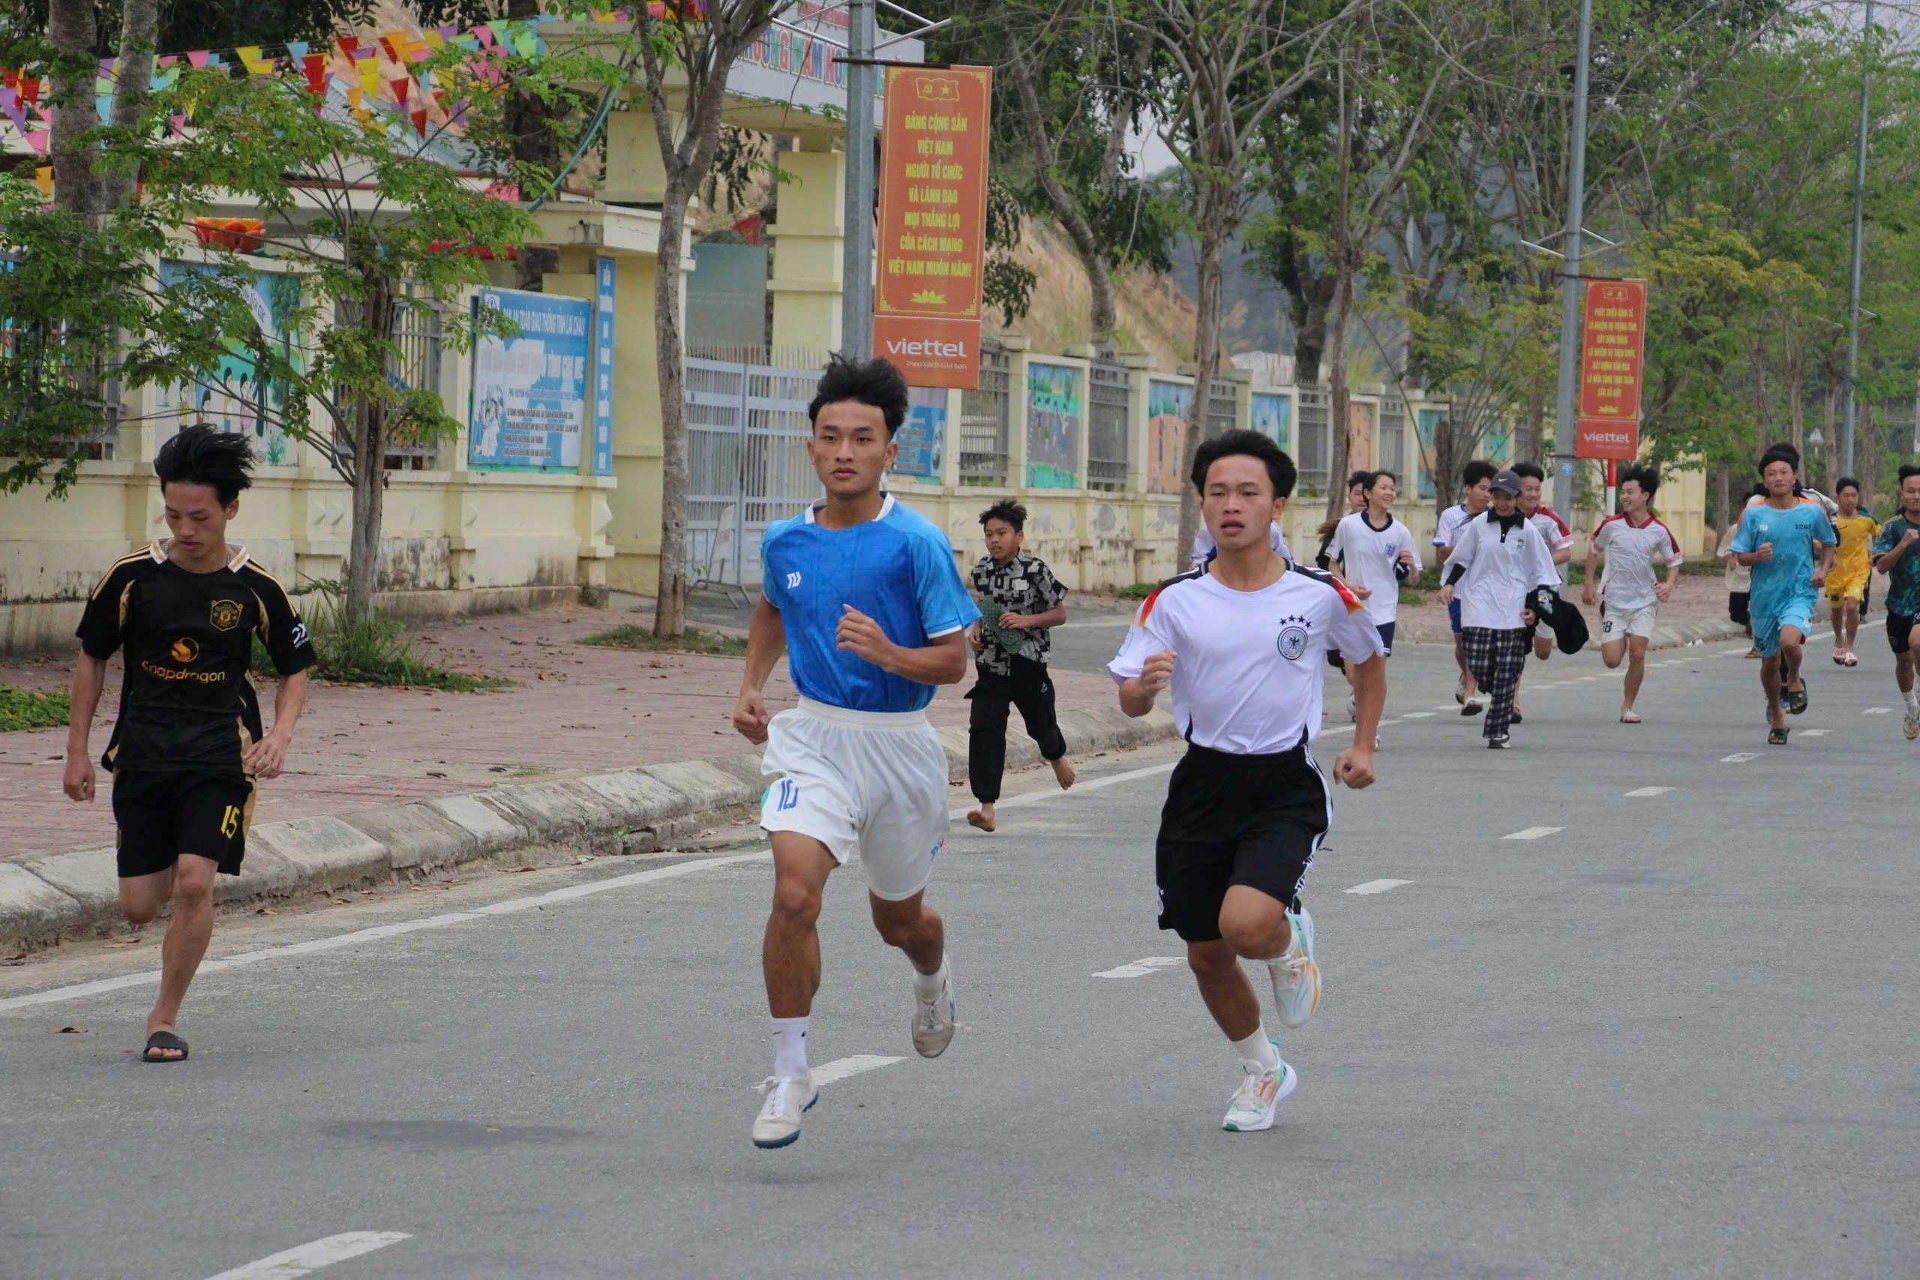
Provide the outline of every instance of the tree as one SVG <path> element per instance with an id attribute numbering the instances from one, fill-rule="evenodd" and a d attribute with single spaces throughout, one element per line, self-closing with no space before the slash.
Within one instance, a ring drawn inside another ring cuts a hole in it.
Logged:
<path id="1" fill-rule="evenodd" d="M 687 222 L 688 206 L 713 163 L 721 132 L 728 74 L 733 64 L 795 0 L 710 0 L 702 7 L 665 5 L 656 16 L 651 5 L 635 6 L 633 20 L 641 77 L 661 156 L 665 182 L 660 211 L 660 268 L 655 275 L 655 332 L 663 443 L 661 551 L 654 623 L 655 635 L 670 637 L 684 634 L 687 587 L 686 545 L 689 491 L 689 450 L 685 398 L 684 347 L 680 327 L 681 280 L 677 262 Z M 676 68 L 684 79 L 683 86 L 670 82 Z M 849 139 L 849 145 L 872 145 L 868 139 Z"/>

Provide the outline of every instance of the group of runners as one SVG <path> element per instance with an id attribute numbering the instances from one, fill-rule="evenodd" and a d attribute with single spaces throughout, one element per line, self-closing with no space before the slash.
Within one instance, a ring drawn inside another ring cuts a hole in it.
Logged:
<path id="1" fill-rule="evenodd" d="M 1065 591 L 1046 565 L 1023 551 L 1024 509 L 999 502 L 980 516 L 988 552 L 972 570 L 986 616 L 961 580 L 947 536 L 883 488 L 909 404 L 907 383 L 888 361 L 833 358 L 818 384 L 807 447 L 825 496 L 764 534 L 762 594 L 753 615 L 733 726 L 765 751 L 761 825 L 771 840 L 775 883 L 761 950 L 774 1060 L 750 1137 L 763 1149 L 794 1143 L 818 1094 L 807 1043 L 822 964 L 817 923 L 831 873 L 859 855 L 876 931 L 909 961 L 909 1039 L 922 1057 L 939 1057 L 956 1034 L 956 983 L 943 920 L 925 898 L 948 828 L 948 761 L 925 712 L 938 687 L 963 682 L 971 660 L 973 825 L 994 830 L 1009 707 L 1017 707 L 1062 787 L 1074 782 L 1046 668 L 1049 629 L 1064 620 Z M 1170 781 L 1154 849 L 1160 925 L 1181 937 L 1203 1000 L 1242 1068 L 1223 1128 L 1265 1130 L 1297 1082 L 1243 961 L 1265 977 L 1278 1027 L 1300 1027 L 1317 1009 L 1322 982 L 1301 885 L 1331 825 L 1333 785 L 1370 786 L 1400 586 L 1424 565 L 1410 530 L 1392 514 L 1398 478 L 1386 470 L 1353 476 L 1354 509 L 1323 535 L 1324 568 L 1295 563 L 1277 531 L 1298 477 L 1292 460 L 1265 435 L 1236 429 L 1203 443 L 1190 467 L 1207 531 L 1193 567 L 1146 597 L 1109 668 L 1124 713 L 1143 717 L 1166 695 L 1187 748 Z M 278 774 L 303 703 L 314 650 L 286 592 L 224 537 L 249 481 L 245 439 L 193 427 L 163 445 L 156 462 L 171 536 L 117 562 L 92 593 L 81 624 L 65 790 L 76 801 L 95 797 L 88 737 L 109 657 L 124 647 L 128 668 L 106 766 L 113 770 L 121 901 L 128 919 L 144 923 L 171 900 L 160 992 L 149 1017 L 145 1061 L 181 1062 L 189 1052 L 176 1027 L 181 1001 L 209 943 L 214 876 L 240 870 L 256 779 Z M 1443 515 L 1433 546 L 1460 642 L 1462 712 L 1484 712 L 1488 746 L 1506 747 L 1527 652 L 1578 646 L 1585 626 L 1563 596 L 1571 530 L 1539 501 L 1541 472 L 1474 462 L 1465 469 L 1463 502 Z M 1800 663 L 1815 600 L 1841 539 L 1821 506 L 1796 489 L 1797 460 L 1771 451 L 1760 468 L 1768 496 L 1747 509 L 1727 554 L 1751 573 L 1749 605 L 1773 733 L 1807 700 Z M 1622 511 L 1596 529 L 1587 560 L 1589 596 L 1603 561 L 1602 658 L 1630 672 L 1620 719 L 1630 724 L 1652 620 L 1681 563 L 1677 543 L 1650 510 L 1659 477 L 1639 468 L 1622 478 Z M 1920 643 L 1920 467 L 1901 468 L 1901 515 L 1873 532 L 1875 565 L 1891 575 L 1889 626 L 1911 739 L 1920 729 L 1913 656 Z M 1342 665 L 1351 690 L 1352 742 L 1325 771 L 1314 756 L 1328 662 Z M 269 732 L 247 676 L 256 635 L 282 678 Z M 783 652 L 799 705 L 772 715 L 763 692 Z"/>

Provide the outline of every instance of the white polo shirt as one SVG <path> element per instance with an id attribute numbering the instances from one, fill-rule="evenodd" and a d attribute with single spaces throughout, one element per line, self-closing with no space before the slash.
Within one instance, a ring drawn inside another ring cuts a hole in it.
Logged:
<path id="1" fill-rule="evenodd" d="M 1465 574 L 1455 586 L 1455 596 L 1461 601 L 1462 627 L 1514 631 L 1526 626 L 1522 616 L 1534 587 L 1543 586 L 1558 590 L 1559 581 L 1544 539 L 1522 518 L 1511 528 L 1498 526 L 1490 510 L 1462 527 L 1457 545 L 1443 567 L 1443 583 L 1457 564 L 1465 567 Z"/>
<path id="2" fill-rule="evenodd" d="M 1183 736 L 1196 745 L 1237 755 L 1280 754 L 1310 742 L 1320 731 L 1325 654 L 1334 649 L 1355 664 L 1383 653 L 1379 635 L 1359 600 L 1329 574 L 1296 564 L 1267 588 L 1250 592 L 1233 591 L 1203 569 L 1175 578 L 1148 596 L 1108 670 L 1118 682 L 1139 676 L 1148 657 L 1171 648 L 1177 655 L 1171 686 L 1173 714 Z"/>
<path id="3" fill-rule="evenodd" d="M 1394 568 L 1402 550 L 1412 550 L 1417 568 L 1421 562 L 1414 537 L 1404 523 L 1390 516 L 1385 528 L 1375 529 L 1366 512 L 1356 512 L 1345 517 L 1338 523 L 1328 549 L 1330 557 L 1343 563 L 1345 580 L 1366 587 L 1370 594 L 1363 603 L 1376 626 L 1396 621 L 1399 596 L 1399 579 Z"/>
<path id="4" fill-rule="evenodd" d="M 1449 548 L 1457 545 L 1461 528 L 1470 520 L 1475 519 L 1464 502 L 1448 508 L 1442 512 L 1438 518 L 1433 545 L 1437 548 Z"/>
<path id="5" fill-rule="evenodd" d="M 1650 514 L 1642 524 L 1634 525 L 1624 513 L 1607 517 L 1594 532 L 1592 544 L 1607 557 L 1603 583 L 1606 605 L 1613 610 L 1631 612 L 1655 606 L 1658 601 L 1655 562 L 1674 568 L 1684 561 L 1679 543 L 1665 523 Z"/>

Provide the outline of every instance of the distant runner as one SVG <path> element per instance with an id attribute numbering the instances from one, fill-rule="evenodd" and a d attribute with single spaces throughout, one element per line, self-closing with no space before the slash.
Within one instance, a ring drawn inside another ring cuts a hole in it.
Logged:
<path id="1" fill-rule="evenodd" d="M 1803 648 L 1818 598 L 1832 565 L 1837 535 L 1821 506 L 1804 501 L 1796 492 L 1796 466 L 1789 452 L 1773 451 L 1763 457 L 1760 470 L 1769 495 L 1765 504 L 1747 507 L 1731 550 L 1752 572 L 1751 613 L 1755 647 L 1761 656 L 1761 680 L 1768 699 L 1769 745 L 1787 745 L 1786 713 L 1803 714 L 1809 703 L 1802 667 Z"/>
<path id="2" fill-rule="evenodd" d="M 1657 607 L 1668 600 L 1677 583 L 1683 558 L 1677 537 L 1652 513 L 1651 502 L 1661 483 L 1656 469 L 1637 465 L 1620 472 L 1618 490 L 1622 513 L 1607 517 L 1594 532 L 1586 561 L 1583 600 L 1588 605 L 1596 604 L 1596 562 L 1604 558 L 1606 566 L 1602 608 L 1602 660 L 1610 671 L 1627 662 L 1619 720 L 1623 724 L 1641 724 L 1635 704 L 1645 676 L 1645 657 L 1657 623 Z M 1665 579 L 1656 583 L 1653 565 L 1665 565 Z"/>
<path id="3" fill-rule="evenodd" d="M 1849 668 L 1859 665 L 1854 646 L 1873 569 L 1871 548 L 1880 526 L 1870 515 L 1860 512 L 1860 483 L 1852 477 L 1842 477 L 1834 488 L 1840 512 L 1832 520 L 1839 540 L 1833 570 L 1826 587 L 1833 631 L 1833 662 Z"/>
<path id="4" fill-rule="evenodd" d="M 1920 466 L 1907 464 L 1898 469 L 1900 514 L 1883 526 L 1875 543 L 1876 569 L 1890 577 L 1887 598 L 1887 637 L 1896 661 L 1896 683 L 1905 704 L 1904 735 L 1909 741 L 1920 737 L 1920 691 L 1916 690 L 1915 669 L 1920 657 Z"/>
<path id="5" fill-rule="evenodd" d="M 1433 541 L 1437 563 L 1444 565 L 1458 543 L 1462 528 L 1487 510 L 1490 502 L 1490 484 L 1498 471 L 1490 462 L 1475 460 L 1466 464 L 1462 472 L 1463 502 L 1441 512 Z M 1446 595 L 1450 623 L 1454 637 L 1455 656 L 1460 678 L 1455 697 L 1465 716 L 1479 715 L 1485 708 L 1468 657 L 1463 635 L 1462 608 L 1459 600 Z"/>

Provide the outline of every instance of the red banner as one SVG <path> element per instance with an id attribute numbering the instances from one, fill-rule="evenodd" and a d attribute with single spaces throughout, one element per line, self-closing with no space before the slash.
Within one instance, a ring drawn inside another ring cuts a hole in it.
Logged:
<path id="1" fill-rule="evenodd" d="M 1575 457 L 1632 461 L 1638 456 L 1647 290 L 1645 280 L 1595 281 L 1587 284 L 1581 360 L 1581 375 Z"/>
<path id="2" fill-rule="evenodd" d="M 985 67 L 887 68 L 880 192 L 878 267 L 873 324 L 874 351 L 899 367 L 913 386 L 977 389 L 982 302 L 986 194 L 992 70 Z"/>

